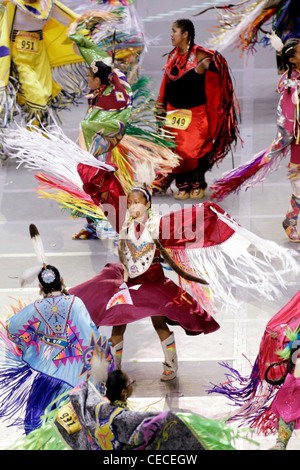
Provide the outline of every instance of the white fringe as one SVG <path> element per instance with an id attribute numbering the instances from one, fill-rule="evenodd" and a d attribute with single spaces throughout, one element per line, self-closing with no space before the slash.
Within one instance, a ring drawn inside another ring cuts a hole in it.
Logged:
<path id="1" fill-rule="evenodd" d="M 183 265 L 196 275 L 205 279 L 209 283 L 208 290 L 211 302 L 218 306 L 218 311 L 228 311 L 236 308 L 241 304 L 237 297 L 242 294 L 253 295 L 271 301 L 279 298 L 282 294 L 282 290 L 287 288 L 288 278 L 299 275 L 300 270 L 299 253 L 295 250 L 284 248 L 272 241 L 262 239 L 241 226 L 227 215 L 220 213 L 211 207 L 221 220 L 231 227 L 235 232 L 228 240 L 218 246 L 181 250 L 174 250 L 173 255 L 178 258 Z"/>
<path id="2" fill-rule="evenodd" d="M 66 136 L 58 126 L 53 126 L 49 130 L 37 128 L 33 126 L 29 129 L 20 126 L 16 126 L 11 133 L 6 133 L 3 139 L 3 145 L 10 158 L 15 158 L 18 164 L 17 168 L 22 164 L 28 169 L 34 171 L 41 171 L 44 173 L 49 173 L 58 178 L 63 178 L 82 189 L 82 181 L 77 171 L 77 167 L 79 163 L 85 163 L 91 166 L 100 168 L 104 168 L 108 171 L 115 171 L 115 168 L 98 160 L 88 152 L 82 149 L 74 142 Z"/>

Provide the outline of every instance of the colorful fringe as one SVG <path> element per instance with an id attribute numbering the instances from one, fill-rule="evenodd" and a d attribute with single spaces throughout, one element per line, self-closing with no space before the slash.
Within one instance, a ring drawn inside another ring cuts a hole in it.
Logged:
<path id="1" fill-rule="evenodd" d="M 238 430 L 236 431 L 225 423 L 224 421 L 219 421 L 208 419 L 192 413 L 176 412 L 177 415 L 197 438 L 205 450 L 235 450 L 234 444 L 237 439 L 244 439 L 249 441 L 254 444 L 257 444 L 243 435 L 243 433 Z"/>
<path id="2" fill-rule="evenodd" d="M 214 36 L 209 40 L 209 44 L 220 51 L 231 45 L 233 49 L 239 49 L 241 57 L 246 53 L 254 53 L 258 44 L 262 44 L 265 47 L 270 45 L 270 39 L 269 34 L 273 31 L 280 37 L 283 43 L 290 38 L 295 38 L 300 37 L 300 8 L 298 0 L 293 0 L 279 1 L 274 4 L 268 0 L 259 0 L 250 2 L 250 0 L 245 0 L 238 3 L 212 7 L 201 11 L 198 15 L 203 14 L 212 9 L 220 11 L 219 25 L 212 30 Z M 272 24 L 270 31 L 266 31 L 266 24 Z"/>
<path id="3" fill-rule="evenodd" d="M 212 191 L 211 198 L 220 201 L 232 193 L 238 193 L 242 188 L 246 190 L 251 187 L 259 183 L 262 183 L 266 176 L 270 173 L 277 170 L 280 164 L 281 160 L 285 157 L 287 149 L 282 149 L 282 153 L 268 161 L 263 159 L 269 152 L 270 148 L 267 149 L 256 155 L 253 159 L 242 165 L 226 173 L 212 184 L 210 188 Z"/>
<path id="4" fill-rule="evenodd" d="M 227 215 L 223 214 L 212 208 L 220 220 L 233 229 L 235 233 L 223 243 L 203 248 L 190 246 L 185 249 L 172 248 L 168 249 L 175 262 L 186 271 L 199 277 L 205 278 L 209 284 L 207 288 L 201 287 L 201 293 L 204 292 L 205 296 L 199 295 L 199 286 L 189 286 L 200 303 L 209 310 L 209 305 L 216 302 L 220 311 L 230 308 L 238 308 L 238 303 L 233 294 L 233 288 L 245 289 L 249 292 L 255 293 L 271 300 L 280 295 L 279 285 L 282 289 L 286 285 L 285 276 L 297 269 L 293 250 L 286 251 L 273 242 L 264 240 L 242 227 Z M 272 265 L 275 256 L 282 266 L 275 269 Z M 250 246 L 255 247 L 255 256 L 251 252 Z M 215 266 L 219 266 L 216 272 Z M 229 281 L 229 273 L 231 273 Z"/>
<path id="5" fill-rule="evenodd" d="M 226 381 L 218 385 L 214 385 L 210 388 L 206 390 L 208 394 L 216 393 L 224 396 L 232 402 L 234 407 L 239 407 L 238 411 L 234 412 L 225 422 L 229 423 L 238 421 L 240 427 L 247 427 L 265 435 L 274 434 L 278 429 L 278 419 L 271 411 L 271 406 L 277 392 L 278 388 L 262 382 L 260 375 L 258 358 L 257 358 L 251 372 L 250 377 L 242 377 L 238 371 L 230 366 L 226 363 L 220 363 L 221 366 L 226 368 L 230 373 L 225 373 Z"/>
<path id="6" fill-rule="evenodd" d="M 71 386 L 59 380 L 33 370 L 23 362 L 21 352 L 18 347 L 14 343 L 10 341 L 5 330 L 4 332 L 0 332 L 0 419 L 8 423 L 8 426 L 16 426 L 21 428 L 25 427 L 26 432 L 30 432 L 41 424 L 38 412 L 46 408 L 53 400 L 66 391 L 71 389 Z M 39 411 L 36 407 L 37 402 L 39 406 Z"/>
<path id="7" fill-rule="evenodd" d="M 262 40 L 259 36 L 262 27 L 276 12 L 276 8 L 271 8 L 270 10 L 264 11 L 255 18 L 253 22 L 240 34 L 239 40 L 236 41 L 236 48 L 240 49 L 242 57 L 244 55 L 245 51 L 254 53 L 256 44 Z"/>
<path id="8" fill-rule="evenodd" d="M 26 433 L 30 432 L 41 425 L 41 421 L 39 411 L 45 409 L 49 404 L 63 393 L 73 388 L 66 383 L 31 369 L 22 359 L 22 352 L 15 343 L 10 340 L 4 324 L 0 322 L 2 329 L 0 332 L 0 418 L 8 427 L 15 426 L 22 429 L 24 428 Z M 17 300 L 8 308 L 4 319 L 7 320 L 12 316 L 25 307 L 21 300 Z"/>
<path id="9" fill-rule="evenodd" d="M 69 450 L 69 448 L 60 437 L 54 428 L 53 423 L 57 416 L 57 407 L 51 411 L 48 410 L 55 404 L 51 404 L 45 411 L 45 414 L 41 418 L 42 423 L 40 427 L 32 431 L 28 434 L 19 438 L 10 446 L 5 450 L 54 450 L 58 451 L 65 450 Z M 64 395 L 60 397 L 61 402 L 60 406 L 64 406 L 68 401 L 67 397 L 63 402 Z"/>
<path id="10" fill-rule="evenodd" d="M 17 101 L 18 86 L 14 77 L 10 77 L 7 87 L 0 91 L 0 128 L 4 129 L 14 123 L 18 122 L 19 124 L 33 122 L 40 123 L 45 127 L 52 125 L 56 122 L 61 125 L 60 111 L 69 108 L 74 105 L 78 107 L 81 99 L 87 91 L 85 88 L 86 78 L 86 65 L 82 63 L 74 63 L 52 68 L 52 79 L 63 89 L 50 101 L 47 112 L 41 114 L 39 110 L 33 110 L 24 106 L 20 106 Z"/>
<path id="11" fill-rule="evenodd" d="M 212 165 L 217 162 L 220 163 L 227 154 L 231 150 L 232 146 L 236 146 L 239 138 L 242 143 L 239 132 L 238 123 L 238 117 L 240 114 L 239 104 L 233 88 L 232 82 L 228 68 L 227 62 L 219 52 L 215 51 L 213 59 L 215 65 L 222 80 L 222 93 L 221 97 L 220 108 L 222 110 L 222 114 L 218 119 L 218 125 L 215 134 L 215 139 L 213 143 L 213 147 L 210 153 L 209 158 Z"/>
<path id="12" fill-rule="evenodd" d="M 65 182 L 62 181 L 57 178 L 42 174 L 36 174 L 35 177 L 42 185 L 37 188 L 36 191 L 41 197 L 57 201 L 59 205 L 63 210 L 67 210 L 72 218 L 83 217 L 88 217 L 94 221 L 107 220 L 101 208 L 94 203 L 90 196 L 83 191 L 79 191 L 78 188 L 69 183 L 69 185 Z M 54 191 L 49 192 L 45 190 L 47 188 Z"/>
<path id="13" fill-rule="evenodd" d="M 299 325 L 293 329 L 289 327 L 285 329 L 280 345 L 281 349 L 272 352 L 274 345 L 269 330 L 267 329 L 261 341 L 259 354 L 256 359 L 249 377 L 242 377 L 236 369 L 232 368 L 226 363 L 219 364 L 230 372 L 225 374 L 226 381 L 218 385 L 214 385 L 206 392 L 221 394 L 233 402 L 233 406 L 238 407 L 238 411 L 234 412 L 227 420 L 228 423 L 238 421 L 240 426 L 247 426 L 259 433 L 266 435 L 273 434 L 278 431 L 278 418 L 272 411 L 272 404 L 282 384 L 278 385 L 272 385 L 267 383 L 265 379 L 265 374 L 268 368 L 273 362 L 275 354 L 282 360 L 277 363 L 277 370 L 269 369 L 268 376 L 271 380 L 275 381 L 285 375 L 287 371 L 287 361 L 291 353 L 291 349 L 295 341 L 299 342 Z"/>

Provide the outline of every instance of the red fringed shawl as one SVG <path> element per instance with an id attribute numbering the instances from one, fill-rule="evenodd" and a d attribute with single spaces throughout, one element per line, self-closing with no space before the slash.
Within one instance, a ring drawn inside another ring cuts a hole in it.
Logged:
<path id="1" fill-rule="evenodd" d="M 217 70 L 217 73 L 207 70 L 205 73 L 205 93 L 207 98 L 207 102 L 206 106 L 208 115 L 210 130 L 213 141 L 213 147 L 210 153 L 210 158 L 212 164 L 222 160 L 227 154 L 231 148 L 232 144 L 236 145 L 239 135 L 237 115 L 239 114 L 239 109 L 238 102 L 235 95 L 227 63 L 224 57 L 216 51 L 205 49 L 195 44 L 190 53 L 194 53 L 194 60 L 188 60 L 184 69 L 176 76 L 176 80 L 196 66 L 197 59 L 195 54 L 198 50 L 205 53 L 213 60 Z M 164 102 L 166 84 L 168 79 L 174 80 L 174 77 L 170 75 L 170 70 L 173 64 L 173 58 L 174 50 L 169 55 L 159 93 L 157 102 L 161 104 Z"/>

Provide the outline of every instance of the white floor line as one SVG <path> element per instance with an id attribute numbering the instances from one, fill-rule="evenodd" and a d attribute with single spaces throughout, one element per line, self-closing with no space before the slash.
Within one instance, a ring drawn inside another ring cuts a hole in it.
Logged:
<path id="1" fill-rule="evenodd" d="M 54 252 L 45 252 L 45 256 L 50 257 L 62 257 L 91 256 L 95 257 L 96 256 L 103 256 L 103 252 L 92 252 L 88 251 L 78 252 L 58 252 L 52 251 Z M 0 258 L 4 259 L 7 258 L 36 258 L 36 257 L 35 253 L 0 253 Z"/>

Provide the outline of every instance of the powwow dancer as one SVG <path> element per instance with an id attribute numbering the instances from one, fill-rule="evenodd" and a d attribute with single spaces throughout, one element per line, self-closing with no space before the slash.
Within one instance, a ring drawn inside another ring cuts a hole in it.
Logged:
<path id="1" fill-rule="evenodd" d="M 282 57 L 287 70 L 280 79 L 278 89 L 281 95 L 278 107 L 277 131 L 277 135 L 270 147 L 256 155 L 252 160 L 223 175 L 222 179 L 216 180 L 212 186 L 213 193 L 211 197 L 220 201 L 231 193 L 240 191 L 242 187 L 249 188 L 262 181 L 267 174 L 276 169 L 280 163 L 281 159 L 290 154 L 290 161 L 288 166 L 289 178 L 291 182 L 292 192 L 289 209 L 283 222 L 283 227 L 290 241 L 299 243 L 300 239 L 297 224 L 300 207 L 300 191 L 299 168 L 300 163 L 299 126 L 299 97 L 300 57 L 300 39 L 288 39 L 282 48 Z"/>
<path id="2" fill-rule="evenodd" d="M 11 426 L 16 425 L 24 428 L 27 434 L 41 425 L 41 417 L 48 406 L 55 408 L 58 404 L 57 398 L 75 386 L 81 381 L 90 379 L 91 369 L 90 362 L 96 343 L 109 362 L 109 367 L 113 369 L 113 365 L 108 342 L 98 331 L 81 299 L 69 294 L 66 290 L 63 280 L 57 268 L 46 263 L 42 242 L 37 228 L 31 224 L 30 233 L 39 262 L 39 266 L 26 270 L 21 277 L 21 286 L 38 277 L 42 298 L 26 306 L 9 317 L 8 321 L 0 338 L 0 394 L 1 398 L 0 417 Z"/>
<path id="3" fill-rule="evenodd" d="M 182 159 L 167 177 L 158 176 L 153 185 L 153 190 L 166 190 L 174 179 L 178 190 L 175 199 L 194 199 L 203 198 L 206 186 L 205 173 L 216 163 L 220 163 L 230 150 L 233 144 L 236 144 L 239 135 L 237 120 L 237 104 L 226 60 L 217 52 L 205 49 L 194 43 L 195 31 L 193 23 L 188 19 L 178 19 L 173 23 L 171 37 L 174 49 L 169 53 L 157 101 L 157 115 L 159 126 L 165 131 L 173 132 L 176 143 L 175 151 Z"/>
<path id="4" fill-rule="evenodd" d="M 100 160 L 115 164 L 118 169 L 118 175 L 124 187 L 128 189 L 132 188 L 135 171 L 136 161 L 140 160 L 142 154 L 160 169 L 163 173 L 178 164 L 178 158 L 167 147 L 173 144 L 169 137 L 158 136 L 153 118 L 148 116 L 153 112 L 154 101 L 147 87 L 148 77 L 139 77 L 139 63 L 143 51 L 146 47 L 146 40 L 131 9 L 127 8 L 109 10 L 110 17 L 105 21 L 107 12 L 102 19 L 102 12 L 87 12 L 81 15 L 69 28 L 69 36 L 77 46 L 81 55 L 89 66 L 89 88 L 92 88 L 89 98 L 89 108 L 86 116 L 80 125 L 79 145 Z M 87 226 L 77 234 L 73 238 L 97 238 L 96 227 L 90 219 Z M 115 80 L 111 79 L 117 74 L 123 88 L 116 86 Z M 97 70 L 101 61 L 105 62 L 101 72 Z M 108 65 L 112 68 L 110 73 Z M 126 99 L 126 93 L 130 99 Z"/>
<path id="5" fill-rule="evenodd" d="M 50 124 L 59 118 L 58 111 L 76 103 L 77 99 L 82 96 L 85 71 L 84 61 L 74 52 L 72 41 L 67 38 L 67 29 L 70 23 L 74 21 L 77 15 L 56 0 L 27 1 L 21 0 L 1 1 L 0 14 L 0 27 L 1 31 L 0 46 L 0 126 L 4 132 L 7 127 L 13 126 L 15 122 L 26 123 L 30 122 L 37 126 Z M 2 151 L 0 157 L 4 159 L 8 156 Z"/>
<path id="6" fill-rule="evenodd" d="M 89 95 L 87 95 L 89 106 L 85 119 L 80 123 L 79 136 L 79 144 L 81 148 L 89 152 L 97 159 L 104 160 L 108 152 L 111 152 L 124 136 L 126 124 L 131 112 L 132 106 L 132 93 L 131 88 L 124 74 L 118 70 L 111 67 L 101 60 L 101 50 L 82 36 L 74 34 L 70 36 L 79 47 L 79 49 L 89 66 L 87 78 L 90 91 Z M 74 235 L 73 239 L 88 238 L 97 238 L 96 228 L 92 219 L 88 218 L 86 226 L 78 233 Z M 103 54 L 110 61 L 108 54 Z"/>
<path id="7" fill-rule="evenodd" d="M 266 435 L 278 433 L 277 442 L 272 449 L 285 450 L 294 429 L 299 429 L 299 362 L 298 358 L 299 346 L 299 310 L 300 292 L 298 291 L 294 296 L 267 324 L 260 345 L 260 349 L 250 374 L 246 377 L 241 376 L 238 370 L 230 368 L 228 364 L 222 364 L 226 369 L 226 383 L 215 385 L 209 389 L 207 393 L 217 393 L 227 397 L 237 409 L 225 422 L 229 423 L 237 422 L 240 427 L 248 427 Z"/>
<path id="8" fill-rule="evenodd" d="M 93 279 L 71 289 L 75 295 L 81 297 L 84 302 L 88 300 L 88 309 L 97 326 L 108 325 L 113 327 L 110 339 L 116 369 L 121 367 L 124 335 L 127 323 L 147 316 L 151 316 L 152 323 L 159 337 L 165 358 L 163 373 L 161 377 L 163 381 L 175 379 L 178 367 L 174 333 L 170 331 L 167 323 L 181 325 L 188 334 L 210 333 L 220 328 L 218 324 L 187 292 L 181 300 L 181 289 L 173 282 L 165 277 L 161 263 L 161 252 L 165 250 L 160 244 L 155 233 L 158 229 L 159 217 L 151 212 L 151 196 L 146 187 L 138 186 L 130 191 L 127 197 L 128 212 L 119 234 L 119 256 L 121 263 L 108 265 Z M 174 263 L 173 267 L 184 276 L 184 272 Z M 196 276 L 187 275 L 187 279 L 198 281 Z M 198 280 L 206 285 L 206 280 Z M 107 200 L 108 194 L 103 195 Z M 148 297 L 151 291 L 151 299 Z"/>
<path id="9" fill-rule="evenodd" d="M 99 353 L 99 348 L 95 347 L 96 352 L 91 359 L 91 369 L 92 381 L 83 381 L 69 393 L 64 395 L 58 409 L 45 413 L 42 426 L 25 436 L 18 439 L 8 450 L 28 449 L 35 450 L 98 450 L 114 451 L 109 453 L 102 463 L 119 462 L 118 450 L 210 450 L 234 450 L 235 442 L 243 436 L 244 432 L 236 431 L 222 422 L 200 416 L 191 412 L 178 410 L 156 411 L 143 411 L 136 410 L 134 405 L 128 400 L 132 394 L 132 386 L 133 382 L 123 370 L 116 370 L 108 372 Z M 105 388 L 97 386 L 101 393 L 92 384 L 105 384 Z"/>

